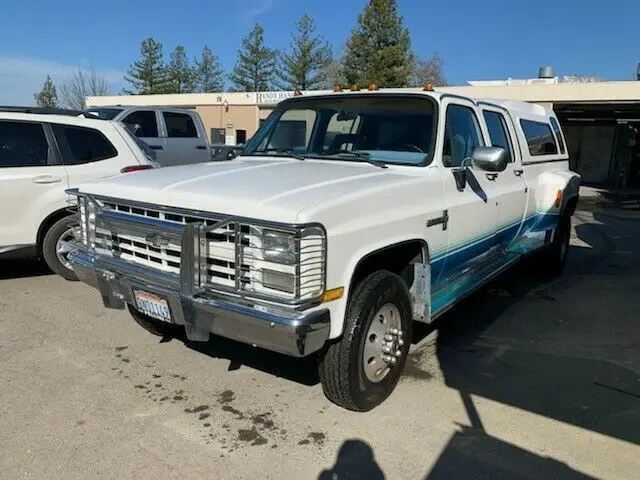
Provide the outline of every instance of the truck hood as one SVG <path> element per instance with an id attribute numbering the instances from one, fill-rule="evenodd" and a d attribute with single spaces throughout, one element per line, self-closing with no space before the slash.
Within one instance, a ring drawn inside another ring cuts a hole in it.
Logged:
<path id="1" fill-rule="evenodd" d="M 124 174 L 83 184 L 78 189 L 85 193 L 147 203 L 291 223 L 297 222 L 300 212 L 306 208 L 337 197 L 388 186 L 410 180 L 411 177 L 365 163 L 333 160 L 300 160 L 285 158 L 239 157 L 232 161 L 169 167 Z"/>

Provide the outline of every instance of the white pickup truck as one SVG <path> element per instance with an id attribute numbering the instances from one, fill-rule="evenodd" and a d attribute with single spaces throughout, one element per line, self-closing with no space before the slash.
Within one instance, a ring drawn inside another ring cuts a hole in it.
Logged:
<path id="1" fill-rule="evenodd" d="M 555 115 L 541 106 L 519 102 L 487 101 L 428 91 L 404 92 L 390 90 L 298 96 L 282 102 L 239 155 L 233 161 L 149 170 L 88 183 L 71 192 L 79 197 L 83 243 L 68 256 L 79 278 L 98 289 L 107 308 L 129 308 L 134 319 L 153 334 L 168 335 L 183 327 L 189 340 L 206 341 L 211 333 L 296 357 L 317 354 L 321 382 L 328 399 L 350 410 L 367 411 L 382 403 L 395 388 L 410 350 L 413 321 L 430 323 L 457 302 L 526 255 L 536 252 L 550 274 L 559 274 L 567 257 L 571 217 L 578 201 L 579 176 L 569 171 L 566 145 Z"/>

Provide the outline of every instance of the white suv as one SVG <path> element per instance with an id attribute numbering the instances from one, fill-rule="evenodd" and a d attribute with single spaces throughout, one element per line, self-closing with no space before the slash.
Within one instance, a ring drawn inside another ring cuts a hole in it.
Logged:
<path id="1" fill-rule="evenodd" d="M 77 228 L 77 221 L 73 215 L 75 199 L 64 193 L 66 189 L 94 179 L 157 166 L 149 153 L 145 153 L 140 141 L 122 124 L 94 118 L 80 112 L 64 110 L 14 107 L 0 107 L 0 253 L 35 245 L 39 254 L 53 271 L 70 280 L 76 279 L 67 259 Z"/>

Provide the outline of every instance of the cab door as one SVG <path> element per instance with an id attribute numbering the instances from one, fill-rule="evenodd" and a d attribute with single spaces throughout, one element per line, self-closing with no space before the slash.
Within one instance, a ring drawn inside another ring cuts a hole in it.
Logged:
<path id="1" fill-rule="evenodd" d="M 180 165 L 211 161 L 208 140 L 204 131 L 199 131 L 191 114 L 167 110 L 162 112 L 162 119 L 164 126 L 165 145 L 167 161 L 166 159 L 166 165 Z"/>
<path id="2" fill-rule="evenodd" d="M 451 97 L 443 99 L 441 113 L 445 118 L 439 123 L 445 127 L 441 131 L 442 162 L 444 189 L 448 208 L 446 213 L 448 236 L 448 247 L 440 268 L 436 266 L 433 270 L 440 271 L 439 278 L 435 279 L 433 306 L 435 310 L 444 306 L 457 295 L 456 288 L 470 288 L 474 281 L 474 273 L 479 272 L 496 246 L 496 241 L 498 210 L 497 205 L 498 198 L 496 184 L 485 172 L 473 169 L 471 165 L 471 156 L 475 148 L 486 145 L 480 119 L 480 112 L 473 103 L 465 100 Z M 439 283 L 447 290 L 445 295 L 438 296 L 435 292 L 438 288 Z M 456 177 L 462 173 L 465 179 L 464 185 L 460 184 Z"/>
<path id="3" fill-rule="evenodd" d="M 497 241 L 504 249 L 508 249 L 518 237 L 524 218 L 527 195 L 527 189 L 521 155 L 512 119 L 505 110 L 494 106 L 481 104 L 482 112 L 487 129 L 489 145 L 504 148 L 509 153 L 509 159 L 505 171 L 488 174 L 491 184 L 496 196 L 498 206 Z"/>

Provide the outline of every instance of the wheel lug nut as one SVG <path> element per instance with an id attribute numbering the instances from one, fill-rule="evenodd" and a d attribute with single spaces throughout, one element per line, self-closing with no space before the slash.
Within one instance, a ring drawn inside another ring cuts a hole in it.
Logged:
<path id="1" fill-rule="evenodd" d="M 401 339 L 398 340 L 398 345 L 401 346 L 405 345 L 404 344 L 404 341 Z"/>
<path id="2" fill-rule="evenodd" d="M 395 357 L 391 357 L 391 364 L 395 365 L 397 363 L 397 359 Z"/>
<path id="3" fill-rule="evenodd" d="M 401 357 L 402 353 L 401 350 L 397 350 L 395 353 L 395 357 Z"/>
<path id="4" fill-rule="evenodd" d="M 393 336 L 389 334 L 387 334 L 386 336 L 385 334 L 384 340 L 388 342 L 394 341 L 393 340 Z"/>
<path id="5" fill-rule="evenodd" d="M 393 335 L 398 335 L 398 330 L 394 328 L 389 330 L 389 333 Z"/>
<path id="6" fill-rule="evenodd" d="M 382 350 L 383 352 L 389 354 L 387 353 L 391 353 L 391 349 L 388 345 L 384 345 L 382 348 Z"/>

